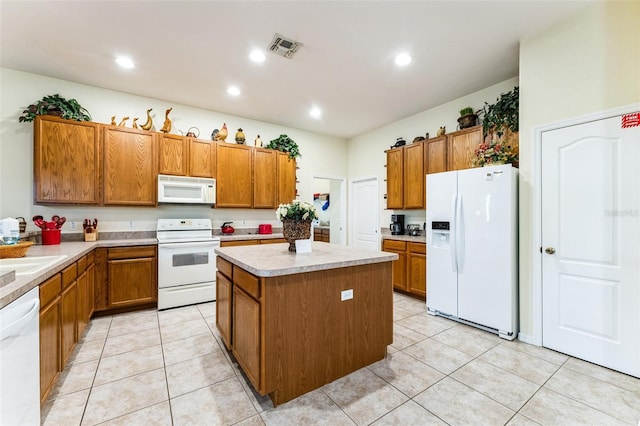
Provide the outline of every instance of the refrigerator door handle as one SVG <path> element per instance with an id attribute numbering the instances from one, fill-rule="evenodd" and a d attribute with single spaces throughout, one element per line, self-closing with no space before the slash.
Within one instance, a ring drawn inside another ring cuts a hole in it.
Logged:
<path id="1" fill-rule="evenodd" d="M 451 260 L 452 272 L 458 272 L 456 241 L 457 235 L 457 219 L 456 214 L 457 198 L 457 194 L 454 193 L 452 196 L 451 211 L 451 216 L 452 220 L 450 232 L 450 251 Z"/>
<path id="2" fill-rule="evenodd" d="M 465 230 L 463 216 L 463 198 L 461 193 L 458 198 L 456 213 L 456 233 L 455 237 L 456 239 L 455 243 L 456 249 L 456 257 L 457 269 L 461 271 L 463 268 L 464 263 L 465 235 Z"/>

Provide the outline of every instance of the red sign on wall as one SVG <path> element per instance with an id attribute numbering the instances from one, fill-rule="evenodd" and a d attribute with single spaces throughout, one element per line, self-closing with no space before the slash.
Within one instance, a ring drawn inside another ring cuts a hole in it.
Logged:
<path id="1" fill-rule="evenodd" d="M 622 116 L 621 124 L 621 128 L 625 128 L 636 127 L 640 126 L 640 112 L 633 112 L 635 113 L 626 114 Z"/>

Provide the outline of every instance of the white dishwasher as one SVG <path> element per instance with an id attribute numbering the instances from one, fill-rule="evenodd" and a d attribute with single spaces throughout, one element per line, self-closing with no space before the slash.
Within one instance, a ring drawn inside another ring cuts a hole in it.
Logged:
<path id="1" fill-rule="evenodd" d="M 39 288 L 36 287 L 0 310 L 0 425 L 40 425 L 39 336 Z"/>

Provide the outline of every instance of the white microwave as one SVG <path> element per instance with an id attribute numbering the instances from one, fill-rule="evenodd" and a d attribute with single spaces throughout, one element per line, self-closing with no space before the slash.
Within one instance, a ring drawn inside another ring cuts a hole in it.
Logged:
<path id="1" fill-rule="evenodd" d="M 158 175 L 158 203 L 200 204 L 215 204 L 216 194 L 216 179 L 177 176 L 163 175 Z"/>

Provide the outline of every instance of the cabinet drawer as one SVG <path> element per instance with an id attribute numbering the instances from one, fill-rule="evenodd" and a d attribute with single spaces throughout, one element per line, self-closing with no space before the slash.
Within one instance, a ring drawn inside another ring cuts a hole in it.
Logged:
<path id="1" fill-rule="evenodd" d="M 91 252 L 87 254 L 87 266 L 89 266 L 95 263 L 95 251 L 91 251 Z"/>
<path id="2" fill-rule="evenodd" d="M 85 255 L 77 261 L 77 274 L 80 275 L 86 270 L 87 264 L 87 256 Z"/>
<path id="3" fill-rule="evenodd" d="M 426 254 L 426 244 L 420 243 L 408 243 L 408 247 L 407 247 L 409 252 L 424 254 Z"/>
<path id="4" fill-rule="evenodd" d="M 286 243 L 287 241 L 287 240 L 283 238 L 275 238 L 273 239 L 268 239 L 260 240 L 260 244 L 267 244 Z"/>
<path id="5" fill-rule="evenodd" d="M 253 239 L 251 240 L 237 240 L 225 241 L 221 241 L 221 247 L 239 246 L 252 245 L 257 245 L 259 244 L 259 240 Z"/>
<path id="6" fill-rule="evenodd" d="M 41 310 L 44 308 L 60 294 L 61 288 L 61 274 L 56 274 L 56 275 L 47 280 L 41 284 L 40 284 L 39 288 L 40 306 Z"/>
<path id="7" fill-rule="evenodd" d="M 233 280 L 234 284 L 240 287 L 250 295 L 256 299 L 260 298 L 259 283 L 259 279 L 251 274 L 235 266 L 234 265 L 233 272 L 234 273 Z"/>
<path id="8" fill-rule="evenodd" d="M 229 279 L 233 278 L 232 271 L 232 264 L 219 256 L 217 256 L 216 259 L 216 267 L 218 271 L 228 277 Z"/>
<path id="9" fill-rule="evenodd" d="M 150 257 L 155 257 L 156 253 L 156 246 L 131 246 L 133 247 L 113 248 L 108 249 L 108 260 L 121 259 L 143 258 Z"/>
<path id="10" fill-rule="evenodd" d="M 63 270 L 61 274 L 62 276 L 62 288 L 64 289 L 75 281 L 77 277 L 77 263 L 74 263 L 68 267 Z"/>
<path id="11" fill-rule="evenodd" d="M 389 249 L 405 251 L 406 249 L 406 242 L 404 241 L 390 240 L 383 240 L 383 250 Z"/>

